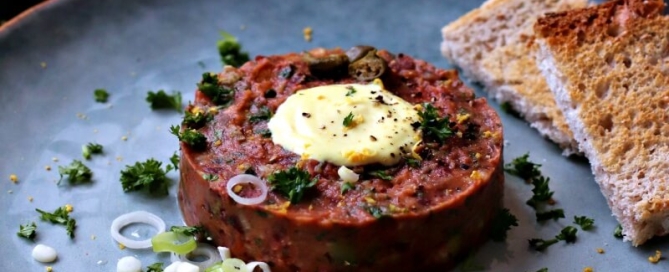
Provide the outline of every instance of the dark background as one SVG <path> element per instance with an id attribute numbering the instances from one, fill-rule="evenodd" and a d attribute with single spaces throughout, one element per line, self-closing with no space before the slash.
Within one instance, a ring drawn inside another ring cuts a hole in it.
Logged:
<path id="1" fill-rule="evenodd" d="M 0 22 L 7 21 L 24 10 L 30 7 L 43 1 L 44 0 L 0 0 Z"/>

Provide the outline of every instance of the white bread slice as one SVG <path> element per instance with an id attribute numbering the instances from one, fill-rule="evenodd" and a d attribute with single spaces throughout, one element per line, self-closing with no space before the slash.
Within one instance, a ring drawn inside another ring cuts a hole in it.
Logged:
<path id="1" fill-rule="evenodd" d="M 532 42 L 533 38 L 533 26 L 536 19 L 545 13 L 585 7 L 588 0 L 489 0 L 481 6 L 446 26 L 442 30 L 443 41 L 441 45 L 441 52 L 452 63 L 460 67 L 466 77 L 473 81 L 483 83 L 485 91 L 500 102 L 507 102 L 536 129 L 544 136 L 555 142 L 565 150 L 564 154 L 568 155 L 577 152 L 577 145 L 543 78 L 534 61 Z"/>
<path id="2" fill-rule="evenodd" d="M 660 16 L 665 3 L 660 0 L 615 0 L 595 7 L 562 13 L 550 14 L 538 20 L 535 31 L 540 48 L 537 57 L 538 64 L 582 150 L 590 161 L 595 178 L 613 213 L 622 225 L 625 239 L 637 247 L 654 236 L 667 234 L 669 230 L 669 17 Z"/>

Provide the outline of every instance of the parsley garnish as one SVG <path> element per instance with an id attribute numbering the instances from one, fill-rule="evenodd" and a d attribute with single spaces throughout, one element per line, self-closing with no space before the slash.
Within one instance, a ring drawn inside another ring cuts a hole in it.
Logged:
<path id="1" fill-rule="evenodd" d="M 542 251 L 554 244 L 562 240 L 568 243 L 573 243 L 576 241 L 576 237 L 577 229 L 571 226 L 566 226 L 568 227 L 563 228 L 559 234 L 555 236 L 555 238 L 548 240 L 538 239 L 536 238 L 528 240 L 530 247 L 538 251 Z"/>
<path id="2" fill-rule="evenodd" d="M 351 190 L 355 188 L 355 184 L 354 184 L 350 182 L 343 182 L 340 187 L 341 193 L 342 195 Z"/>
<path id="3" fill-rule="evenodd" d="M 214 181 L 218 180 L 219 176 L 215 174 L 205 173 L 202 175 L 203 179 L 204 179 L 208 181 Z"/>
<path id="4" fill-rule="evenodd" d="M 507 237 L 507 232 L 514 226 L 518 226 L 518 219 L 507 209 L 500 210 L 500 211 L 492 222 L 492 227 L 490 237 L 493 241 L 499 242 L 504 241 Z"/>
<path id="5" fill-rule="evenodd" d="M 352 125 L 354 116 L 351 111 L 344 119 L 343 121 L 343 125 L 346 127 L 348 127 Z"/>
<path id="6" fill-rule="evenodd" d="M 249 116 L 248 121 L 251 123 L 256 123 L 261 121 L 268 120 L 273 116 L 272 112 L 266 107 L 261 107 L 256 113 Z"/>
<path id="7" fill-rule="evenodd" d="M 421 166 L 420 165 L 421 161 L 418 159 L 410 157 L 405 157 L 406 164 L 413 168 L 417 168 Z"/>
<path id="8" fill-rule="evenodd" d="M 266 138 L 271 138 L 272 134 L 270 130 L 268 129 L 262 129 L 264 130 L 259 130 L 255 132 L 261 136 L 261 137 Z"/>
<path id="9" fill-rule="evenodd" d="M 234 36 L 226 32 L 222 31 L 221 33 L 222 39 L 218 40 L 217 45 L 218 50 L 221 57 L 222 62 L 227 65 L 238 67 L 242 65 L 249 60 L 249 56 L 247 52 L 241 52 L 241 45 Z"/>
<path id="10" fill-rule="evenodd" d="M 156 93 L 152 92 L 154 91 L 149 91 L 147 95 L 146 100 L 150 105 L 152 109 L 174 109 L 178 112 L 181 112 L 182 97 L 180 92 L 173 92 L 172 95 L 168 95 L 164 90 L 160 90 Z"/>
<path id="11" fill-rule="evenodd" d="M 31 224 L 21 225 L 20 224 L 20 228 L 17 234 L 20 237 L 22 237 L 33 241 L 36 235 L 36 224 L 33 222 L 29 223 Z"/>
<path id="12" fill-rule="evenodd" d="M 355 88 L 351 86 L 349 86 L 347 87 L 348 91 L 345 96 L 351 96 L 357 92 Z"/>
<path id="13" fill-rule="evenodd" d="M 137 162 L 133 165 L 126 165 L 125 170 L 122 170 L 120 179 L 124 192 L 127 192 L 143 190 L 151 194 L 158 195 L 168 195 L 168 186 L 169 181 L 166 176 L 166 172 L 170 170 L 163 170 L 161 167 L 162 163 L 153 159 L 149 159 L 144 162 Z"/>
<path id="14" fill-rule="evenodd" d="M 179 155 L 175 152 L 170 158 L 171 165 L 173 169 L 179 169 L 179 165 L 180 159 Z M 166 170 L 166 172 L 168 172 L 172 169 L 168 169 L 170 170 Z"/>
<path id="15" fill-rule="evenodd" d="M 518 176 L 525 180 L 529 180 L 536 177 L 541 176 L 541 173 L 539 169 L 540 164 L 536 164 L 528 160 L 529 156 L 529 153 L 524 154 L 524 155 L 514 159 L 511 163 L 505 165 L 504 169 L 507 173 Z"/>
<path id="16" fill-rule="evenodd" d="M 619 224 L 618 224 L 614 231 L 613 236 L 617 238 L 623 238 L 624 234 L 623 233 L 623 229 L 621 225 Z"/>
<path id="17" fill-rule="evenodd" d="M 94 92 L 94 97 L 96 102 L 102 103 L 106 103 L 108 99 L 109 95 L 109 93 L 104 89 L 96 89 Z"/>
<path id="18" fill-rule="evenodd" d="M 212 119 L 213 119 L 213 116 L 209 114 L 205 113 L 199 111 L 195 113 L 193 113 L 190 111 L 185 111 L 185 115 L 183 120 L 182 123 L 185 127 L 196 129 L 203 127 L 206 123 Z"/>
<path id="19" fill-rule="evenodd" d="M 183 142 L 192 148 L 192 149 L 200 151 L 205 149 L 207 145 L 207 138 L 202 134 L 198 131 L 194 129 L 185 128 L 182 133 L 180 130 L 180 126 L 176 125 L 170 127 L 170 131 L 173 135 L 177 136 L 179 140 Z"/>
<path id="20" fill-rule="evenodd" d="M 60 179 L 58 183 L 59 185 L 65 175 L 67 177 L 67 181 L 72 185 L 91 182 L 93 174 L 91 170 L 79 160 L 74 160 L 71 164 L 67 166 L 59 166 Z"/>
<path id="21" fill-rule="evenodd" d="M 37 212 L 40 213 L 40 217 L 43 221 L 47 221 L 56 224 L 64 225 L 68 234 L 70 238 L 74 238 L 74 231 L 76 227 L 76 220 L 69 217 L 69 213 L 65 207 L 58 207 L 53 213 L 49 213 L 39 209 L 36 209 Z"/>
<path id="22" fill-rule="evenodd" d="M 91 158 L 91 154 L 102 154 L 103 152 L 103 146 L 99 144 L 93 143 L 89 143 L 87 144 L 82 146 L 82 153 L 83 157 L 87 160 Z"/>
<path id="23" fill-rule="evenodd" d="M 187 226 L 172 226 L 169 231 L 179 234 L 187 236 L 195 236 L 199 234 L 203 234 L 204 232 L 204 228 L 200 226 L 195 226 L 191 227 Z"/>
<path id="24" fill-rule="evenodd" d="M 379 219 L 385 215 L 384 211 L 379 207 L 377 206 L 373 206 L 369 205 L 371 206 L 365 206 L 364 209 L 371 215 L 375 218 Z"/>
<path id="25" fill-rule="evenodd" d="M 271 190 L 275 190 L 277 191 L 289 199 L 292 204 L 299 202 L 302 198 L 306 190 L 314 186 L 318 182 L 318 177 L 310 178 L 310 173 L 292 166 L 290 169 L 276 172 L 268 176 L 267 179 L 271 186 Z"/>
<path id="26" fill-rule="evenodd" d="M 369 172 L 370 175 L 376 177 L 377 177 L 383 180 L 389 181 L 393 179 L 393 177 L 388 174 L 387 173 L 386 171 L 378 170 L 377 171 L 373 171 Z"/>
<path id="27" fill-rule="evenodd" d="M 592 229 L 592 228 L 594 225 L 594 219 L 586 217 L 587 216 L 574 216 L 574 224 L 576 224 L 580 226 L 582 230 L 587 230 Z"/>
<path id="28" fill-rule="evenodd" d="M 146 272 L 163 272 L 163 264 L 162 262 L 158 262 L 148 266 Z"/>
<path id="29" fill-rule="evenodd" d="M 202 74 L 202 81 L 197 84 L 199 91 L 206 95 L 214 104 L 218 105 L 227 106 L 233 101 L 234 97 L 234 90 L 220 85 L 219 79 L 217 74 L 207 72 Z"/>
<path id="30" fill-rule="evenodd" d="M 548 183 L 549 183 L 550 179 L 543 176 L 532 178 L 532 183 L 534 187 L 532 190 L 533 194 L 532 198 L 527 201 L 526 204 L 532 207 L 537 208 L 538 204 L 546 202 L 551 199 L 554 192 L 550 190 Z"/>
<path id="31" fill-rule="evenodd" d="M 423 111 L 418 113 L 421 119 L 420 126 L 422 130 L 425 137 L 434 139 L 442 143 L 449 137 L 455 133 L 449 128 L 449 119 L 446 117 L 440 118 L 438 113 L 436 109 L 432 105 L 428 103 L 423 103 Z"/>
<path id="32" fill-rule="evenodd" d="M 555 210 L 551 210 L 544 212 L 536 212 L 536 218 L 537 222 L 541 222 L 546 221 L 552 219 L 556 221 L 560 218 L 565 218 L 564 212 L 563 209 L 553 209 Z"/>

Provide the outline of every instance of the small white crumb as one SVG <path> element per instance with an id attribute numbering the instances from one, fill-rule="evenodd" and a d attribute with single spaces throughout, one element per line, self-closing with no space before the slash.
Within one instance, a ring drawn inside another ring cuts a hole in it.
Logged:
<path id="1" fill-rule="evenodd" d="M 96 235 L 91 235 L 90 238 L 92 240 L 96 240 Z"/>
<path id="2" fill-rule="evenodd" d="M 50 171 L 51 170 L 51 166 L 50 165 L 46 165 L 45 168 L 46 171 Z"/>
<path id="3" fill-rule="evenodd" d="M 59 159 L 57 157 L 53 157 L 52 160 L 54 162 L 58 162 Z"/>
<path id="4" fill-rule="evenodd" d="M 100 131 L 97 129 L 93 129 L 93 133 L 97 133 Z"/>
<path id="5" fill-rule="evenodd" d="M 34 199 L 32 196 L 28 196 L 27 198 L 29 202 L 33 202 L 33 198 Z"/>
<path id="6" fill-rule="evenodd" d="M 117 156 L 115 159 L 120 162 L 124 159 L 123 158 L 122 156 Z"/>
<path id="7" fill-rule="evenodd" d="M 41 62 L 40 65 L 43 69 L 47 67 L 47 63 L 45 62 Z"/>
<path id="8" fill-rule="evenodd" d="M 7 192 L 8 194 L 12 194 L 13 192 L 13 190 L 8 190 Z"/>
<path id="9" fill-rule="evenodd" d="M 103 265 L 107 264 L 107 261 L 102 260 L 98 260 L 97 263 L 99 265 Z"/>
<path id="10" fill-rule="evenodd" d="M 121 139 L 123 141 L 127 141 L 128 137 L 126 136 L 122 136 Z"/>
<path id="11" fill-rule="evenodd" d="M 141 261 L 136 258 L 132 256 L 128 256 L 121 258 L 117 263 L 117 272 L 141 272 L 142 269 L 142 265 Z"/>

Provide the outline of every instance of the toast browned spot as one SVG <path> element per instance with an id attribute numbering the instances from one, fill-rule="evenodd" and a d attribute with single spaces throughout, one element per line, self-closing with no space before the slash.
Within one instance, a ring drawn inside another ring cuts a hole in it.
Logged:
<path id="1" fill-rule="evenodd" d="M 466 77 L 473 81 L 482 83 L 486 92 L 500 102 L 507 102 L 544 136 L 555 142 L 565 150 L 565 154 L 571 154 L 577 151 L 577 145 L 542 76 L 536 65 L 533 55 L 533 26 L 536 19 L 545 13 L 585 7 L 587 0 L 489 0 L 481 6 L 446 26 L 442 30 L 443 41 L 441 45 L 442 54 L 454 64 L 460 67 Z"/>
<path id="2" fill-rule="evenodd" d="M 587 9 L 551 14 L 539 19 L 535 27 L 539 49 L 537 61 L 582 150 L 590 161 L 593 173 L 614 214 L 622 225 L 625 238 L 636 247 L 654 236 L 667 234 L 669 230 L 669 18 L 661 15 L 664 5 L 663 1 L 617 0 Z"/>

